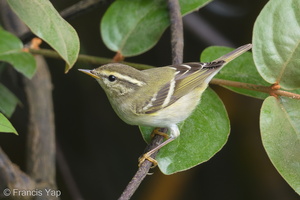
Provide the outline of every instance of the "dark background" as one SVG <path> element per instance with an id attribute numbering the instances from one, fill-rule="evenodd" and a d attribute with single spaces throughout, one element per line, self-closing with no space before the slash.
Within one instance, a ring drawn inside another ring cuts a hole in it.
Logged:
<path id="1" fill-rule="evenodd" d="M 146 145 L 139 132 L 138 127 L 128 125 L 121 121 L 113 111 L 104 93 L 95 80 L 78 72 L 76 68 L 93 68 L 98 67 L 78 62 L 68 74 L 64 74 L 64 62 L 59 60 L 47 59 L 51 71 L 54 89 L 53 96 L 55 111 L 56 131 L 58 150 L 58 154 L 63 157 L 69 168 L 73 179 L 65 178 L 66 171 L 59 166 L 63 163 L 59 162 L 57 170 L 57 184 L 62 193 L 62 199 L 74 199 L 75 192 L 79 192 L 78 199 L 81 195 L 84 199 L 117 199 L 137 169 L 137 159 L 142 153 Z M 259 129 L 259 114 L 262 101 L 236 94 L 218 86 L 212 86 L 225 103 L 231 122 L 231 133 L 228 141 L 224 148 L 209 161 L 187 171 L 168 176 L 161 174 L 158 168 L 153 169 L 154 174 L 146 178 L 132 199 L 137 200 L 175 200 L 192 199 L 257 200 L 266 200 L 299 199 L 298 195 L 294 192 L 273 167 L 262 146 Z M 200 54 L 206 46 L 221 45 L 236 47 L 251 42 L 253 23 L 267 0 L 216 0 L 198 11 L 184 17 L 184 37 L 185 41 L 184 54 L 184 62 L 198 61 Z M 108 50 L 104 45 L 100 36 L 99 25 L 100 19 L 112 1 L 105 1 L 100 7 L 69 21 L 78 33 L 81 44 L 81 53 L 91 55 L 112 58 L 115 53 Z M 23 102 L 23 106 L 18 107 L 11 120 L 20 135 L 0 134 L 0 145 L 15 163 L 24 169 L 27 116 L 26 98 L 22 90 L 22 83 L 16 80 L 9 83 L 10 87 Z M 125 59 L 129 61 L 157 66 L 171 65 L 170 32 L 168 28 L 158 43 L 154 48 L 142 55 Z M 59 12 L 78 1 L 73 0 L 51 0 L 53 4 Z M 75 189 L 71 183 L 75 184 Z"/>

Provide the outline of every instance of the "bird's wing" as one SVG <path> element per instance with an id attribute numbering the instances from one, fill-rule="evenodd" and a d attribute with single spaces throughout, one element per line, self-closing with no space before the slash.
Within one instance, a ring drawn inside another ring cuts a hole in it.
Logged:
<path id="1" fill-rule="evenodd" d="M 216 61 L 218 62 L 202 63 L 188 63 L 179 65 L 171 66 L 169 67 L 174 68 L 175 74 L 174 78 L 169 81 L 169 82 L 162 86 L 160 90 L 155 94 L 151 98 L 146 104 L 143 108 L 143 112 L 147 114 L 155 113 L 157 111 L 163 108 L 170 106 L 180 98 L 185 95 L 192 91 L 194 88 L 204 86 L 205 84 L 204 90 L 210 80 L 219 70 L 225 63 L 224 61 Z"/>
<path id="2" fill-rule="evenodd" d="M 166 107 L 170 106 L 180 98 L 187 94 L 197 87 L 205 89 L 208 83 L 218 71 L 220 71 L 223 66 L 229 62 L 242 54 L 252 48 L 252 44 L 246 44 L 219 58 L 209 63 L 188 63 L 179 65 L 171 66 L 169 67 L 174 69 L 175 77 L 165 84 L 161 88 L 157 93 L 152 96 L 143 108 L 143 113 L 147 113 L 149 114 L 154 113 L 159 110 Z"/>

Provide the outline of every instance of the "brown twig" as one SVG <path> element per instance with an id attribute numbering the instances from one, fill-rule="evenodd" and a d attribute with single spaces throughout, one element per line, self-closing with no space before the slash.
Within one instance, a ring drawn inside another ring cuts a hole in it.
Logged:
<path id="1" fill-rule="evenodd" d="M 82 0 L 65 9 L 60 12 L 60 14 L 65 20 L 69 20 L 74 18 L 81 14 L 89 12 L 92 9 L 97 8 L 100 4 L 101 3 L 102 3 L 106 0 Z"/>
<path id="2" fill-rule="evenodd" d="M 148 173 L 150 168 L 151 168 L 152 164 L 150 161 L 146 160 L 140 165 L 136 173 L 128 184 L 118 200 L 126 200 L 130 199 Z M 155 135 L 152 140 L 150 144 L 146 147 L 145 152 L 147 152 L 154 148 L 163 142 L 163 137 L 159 135 Z M 150 156 L 153 158 L 155 158 L 158 152 L 156 152 Z M 163 130 L 161 131 L 165 131 L 167 130 Z"/>
<path id="3" fill-rule="evenodd" d="M 20 169 L 17 165 L 13 164 L 5 153 L 0 146 L 0 178 L 1 182 L 0 187 L 0 199 L 13 195 L 11 192 L 15 189 L 26 190 L 32 190 L 36 189 L 35 182 L 34 180 L 22 171 Z M 23 196 L 18 196 L 17 198 L 21 200 L 25 199 L 29 199 L 29 197 Z"/>
<path id="4" fill-rule="evenodd" d="M 57 144 L 56 153 L 56 157 L 58 169 L 62 177 L 65 187 L 67 187 L 68 191 L 69 191 L 70 199 L 75 200 L 82 200 L 84 199 L 81 194 L 77 184 L 76 183 L 72 174 L 69 166 L 67 162 L 63 152 L 60 146 L 61 146 L 58 142 Z"/>
<path id="5" fill-rule="evenodd" d="M 171 34 L 172 56 L 172 64 L 178 64 L 182 63 L 183 57 L 183 35 L 182 20 L 180 12 L 180 8 L 178 0 L 168 0 L 168 6 L 170 15 L 171 29 Z M 138 170 L 132 179 L 129 183 L 119 199 L 120 200 L 128 200 L 134 193 L 139 186 L 142 181 L 146 176 L 152 165 L 151 161 L 145 160 L 140 166 Z M 156 135 L 151 141 L 147 147 L 147 151 L 149 151 L 162 143 L 164 139 L 162 135 Z M 155 158 L 158 152 L 154 152 L 156 153 L 151 155 L 152 158 Z M 167 129 L 161 129 L 161 132 L 167 133 Z"/>
<path id="6" fill-rule="evenodd" d="M 271 88 L 267 86 L 263 86 L 252 84 L 240 82 L 239 82 L 220 79 L 213 78 L 210 83 L 212 84 L 228 86 L 240 88 L 257 91 L 266 93 L 270 94 L 270 92 Z M 110 63 L 112 62 L 112 59 L 108 59 L 106 58 L 93 56 L 85 55 L 80 54 L 77 61 L 80 62 L 99 65 Z M 37 55 L 42 55 L 48 57 L 57 59 L 61 59 L 61 58 L 58 53 L 52 50 L 44 49 L 28 49 L 30 53 Z M 296 99 L 300 99 L 300 95 L 298 94 L 293 93 L 281 90 L 275 90 L 274 93 L 280 96 L 284 96 Z M 153 66 L 146 65 L 137 63 L 125 62 L 121 62 L 123 63 L 131 66 L 137 69 L 143 70 L 153 68 Z"/>
<path id="7" fill-rule="evenodd" d="M 178 0 L 168 0 L 168 5 L 170 17 L 171 27 L 171 39 L 172 59 L 172 63 L 173 65 L 180 64 L 183 62 L 183 48 L 184 44 L 183 37 L 183 30 L 182 19 L 180 11 L 180 6 Z"/>
<path id="8" fill-rule="evenodd" d="M 7 177 L 12 176 L 21 176 L 19 177 L 14 177 L 8 180 L 14 181 L 13 183 L 9 182 L 7 184 L 14 189 L 25 189 L 27 188 L 26 184 L 34 185 L 27 189 L 41 189 L 45 188 L 52 189 L 56 189 L 55 176 L 56 178 L 55 169 L 55 148 L 54 117 L 52 102 L 52 88 L 50 74 L 47 68 L 46 63 L 41 56 L 36 56 L 37 66 L 37 72 L 33 78 L 29 80 L 24 77 L 26 94 L 28 99 L 29 111 L 29 129 L 27 139 L 27 175 L 16 170 L 14 174 L 10 174 L 10 171 L 2 170 L 1 165 L 0 168 L 4 174 L 5 171 Z M 16 26 L 8 26 L 8 31 L 15 33 L 24 33 L 27 29 L 26 27 L 14 13 L 9 9 L 6 1 L 0 1 L 1 6 L 0 7 L 3 14 L 2 18 L 4 22 L 4 27 L 8 24 L 13 24 Z M 18 167 L 7 161 L 5 168 L 13 170 Z M 55 198 L 44 196 L 48 194 L 44 193 L 35 199 L 53 199 Z M 23 177 L 31 176 L 28 183 L 24 182 Z M 4 158 L 4 160 L 9 158 L 1 156 L 0 159 L 0 164 Z M 8 21 L 6 16 L 6 15 L 10 16 Z"/>
<path id="9" fill-rule="evenodd" d="M 262 92 L 265 93 L 272 95 L 283 96 L 295 99 L 299 99 L 300 101 L 300 95 L 295 93 L 288 92 L 283 90 L 278 90 L 280 89 L 272 86 L 274 85 L 269 86 L 265 86 L 252 84 L 248 83 L 239 82 L 227 80 L 213 78 L 210 83 L 213 84 L 227 86 L 231 87 L 235 87 L 245 89 Z"/>
<path id="10" fill-rule="evenodd" d="M 55 153 L 55 133 L 54 116 L 52 98 L 52 86 L 50 74 L 45 61 L 41 56 L 36 56 L 37 68 L 37 72 L 31 80 L 24 78 L 26 95 L 27 95 L 29 110 L 29 128 L 27 138 L 27 173 L 38 183 L 42 184 L 36 186 L 40 189 L 47 188 L 56 189 L 55 176 L 56 178 Z"/>
<path id="11" fill-rule="evenodd" d="M 113 60 L 108 58 L 92 56 L 80 54 L 78 57 L 77 62 L 81 62 L 98 65 L 101 65 L 113 62 Z M 42 55 L 46 57 L 58 59 L 62 59 L 61 57 L 56 51 L 47 49 L 33 49 L 29 48 L 28 51 L 29 52 L 35 55 Z M 129 65 L 137 69 L 141 69 L 140 70 L 153 68 L 153 66 L 151 66 L 143 64 L 127 62 L 121 62 L 121 63 Z"/>

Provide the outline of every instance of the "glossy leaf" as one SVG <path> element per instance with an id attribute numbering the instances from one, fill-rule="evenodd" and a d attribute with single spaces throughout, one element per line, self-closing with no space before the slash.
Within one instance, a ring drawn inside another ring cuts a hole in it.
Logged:
<path id="1" fill-rule="evenodd" d="M 237 58 L 226 65 L 215 77 L 219 79 L 235 81 L 244 83 L 248 83 L 257 85 L 270 86 L 270 84 L 268 83 L 261 77 L 256 68 L 253 61 L 251 52 L 246 52 Z M 208 62 L 212 61 L 233 50 L 232 48 L 224 47 L 219 47 L 215 46 L 213 47 L 209 47 L 204 50 L 201 55 L 201 62 Z M 257 98 L 264 99 L 268 96 L 268 94 L 256 91 L 244 89 L 233 87 L 223 86 L 235 92 L 245 95 Z"/>
<path id="2" fill-rule="evenodd" d="M 283 177 L 298 194 L 300 194 L 300 125 L 300 101 L 293 99 L 285 97 L 280 97 L 278 100 L 274 97 L 268 97 L 264 102 L 261 110 L 260 123 L 261 132 L 263 144 L 265 148 L 270 159 L 278 171 Z"/>
<path id="3" fill-rule="evenodd" d="M 36 70 L 36 66 L 34 57 L 30 54 L 22 51 L 23 45 L 22 43 L 17 37 L 10 33 L 0 28 L 0 61 L 8 62 L 9 63 L 18 71 L 27 77 L 30 78 L 33 76 Z"/>
<path id="4" fill-rule="evenodd" d="M 7 116 L 10 117 L 13 113 L 19 101 L 17 97 L 9 90 L 2 84 L 0 82 L 0 111 Z"/>
<path id="5" fill-rule="evenodd" d="M 6 117 L 1 113 L 0 114 L 0 132 L 14 133 L 14 134 L 18 135 L 17 131 L 15 129 Z"/>
<path id="6" fill-rule="evenodd" d="M 66 72 L 73 66 L 77 59 L 79 51 L 79 39 L 76 32 L 73 27 L 62 18 L 53 6 L 49 0 L 8 0 L 9 4 L 14 11 L 20 18 L 31 30 L 34 33 L 39 37 L 48 43 L 52 48 L 56 50 L 61 57 L 65 60 L 68 66 L 66 69 Z"/>
<path id="7" fill-rule="evenodd" d="M 106 12 L 101 22 L 101 32 L 102 38 L 106 46 L 113 51 L 119 52 L 126 57 L 137 55 L 147 51 L 155 45 L 169 24 L 169 15 L 166 1 L 162 0 L 130 0 L 132 1 L 124 0 L 118 0 L 112 4 Z M 211 0 L 198 0 L 186 1 L 182 0 L 180 3 L 183 14 L 198 9 Z"/>
<path id="8" fill-rule="evenodd" d="M 184 15 L 188 14 L 189 13 L 199 9 L 212 1 L 213 0 L 179 0 L 179 2 L 181 10 L 181 14 Z"/>
<path id="9" fill-rule="evenodd" d="M 189 169 L 208 160 L 222 148 L 226 142 L 229 134 L 230 128 L 229 120 L 224 106 L 222 102 L 216 94 L 209 87 L 202 96 L 201 102 L 191 116 L 183 122 L 179 124 L 180 132 L 181 132 L 180 136 L 160 150 L 156 158 L 160 170 L 165 174 L 170 174 Z M 140 127 L 145 140 L 148 141 L 153 128 L 145 127 Z"/>
<path id="10" fill-rule="evenodd" d="M 300 28 L 299 24 L 300 20 L 300 0 L 273 0 L 268 2 L 261 12 L 256 21 L 254 26 L 253 39 L 253 48 L 254 60 L 259 72 L 266 81 L 272 84 L 278 82 L 285 89 L 293 89 L 300 88 L 300 83 L 299 79 L 300 75 L 300 32 Z"/>

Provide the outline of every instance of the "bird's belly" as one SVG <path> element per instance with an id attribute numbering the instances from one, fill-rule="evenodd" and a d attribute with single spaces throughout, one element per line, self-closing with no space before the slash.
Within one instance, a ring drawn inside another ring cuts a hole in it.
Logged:
<path id="1" fill-rule="evenodd" d="M 184 96 L 179 99 L 173 104 L 155 113 L 151 114 L 145 114 L 137 116 L 136 120 L 139 122 L 134 124 L 147 126 L 158 127 L 167 127 L 171 125 L 172 124 L 177 124 L 182 121 L 189 117 L 200 101 L 201 92 L 197 91 L 188 94 Z"/>

